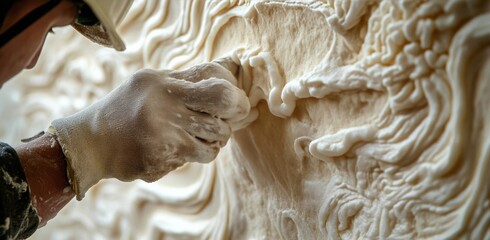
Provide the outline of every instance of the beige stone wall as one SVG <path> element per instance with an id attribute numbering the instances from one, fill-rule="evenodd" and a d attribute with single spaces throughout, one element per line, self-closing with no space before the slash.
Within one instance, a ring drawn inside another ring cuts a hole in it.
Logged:
<path id="1" fill-rule="evenodd" d="M 0 91 L 0 111 L 3 117 L 0 134 L 3 140 L 12 143 L 46 128 L 51 120 L 78 111 L 103 96 L 139 68 L 182 68 L 224 56 L 232 56 L 241 66 L 238 85 L 247 92 L 253 109 L 214 162 L 206 165 L 190 164 L 152 184 L 141 182 L 123 183 L 112 180 L 103 181 L 93 188 L 82 202 L 73 201 L 53 220 L 35 234 L 32 239 L 412 239 L 490 239 L 490 124 L 490 11 L 486 0 L 464 0 L 271 1 L 205 0 L 183 1 L 142 0 L 135 3 L 119 30 L 127 43 L 128 51 L 121 53 L 95 46 L 69 29 L 59 29 L 54 36 L 50 36 L 37 67 L 20 75 Z"/>

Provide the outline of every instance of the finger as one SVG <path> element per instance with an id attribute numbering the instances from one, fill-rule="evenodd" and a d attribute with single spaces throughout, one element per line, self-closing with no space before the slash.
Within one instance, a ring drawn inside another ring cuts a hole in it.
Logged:
<path id="1" fill-rule="evenodd" d="M 177 128 L 178 130 L 169 135 L 165 132 L 165 137 L 168 141 L 162 141 L 161 144 L 153 144 L 154 148 L 147 152 L 142 157 L 140 161 L 136 161 L 135 163 L 129 171 L 133 170 L 138 178 L 148 182 L 154 182 L 187 162 L 198 162 L 207 163 L 215 159 L 219 151 L 220 147 L 217 143 L 209 143 L 200 141 L 181 128 Z"/>
<path id="2" fill-rule="evenodd" d="M 208 143 L 217 143 L 220 147 L 225 145 L 231 134 L 231 128 L 227 123 L 220 119 L 211 117 L 210 115 L 203 113 L 199 113 L 189 110 L 189 113 L 182 117 L 182 121 L 181 119 L 183 129 L 187 131 L 191 135 L 201 141 Z"/>
<path id="3" fill-rule="evenodd" d="M 183 156 L 186 162 L 191 162 L 208 163 L 215 159 L 220 150 L 220 146 L 216 143 L 212 143 L 204 142 L 194 137 L 190 134 L 186 132 L 186 136 L 182 138 L 185 142 L 185 144 L 181 146 L 181 151 L 178 156 Z"/>
<path id="4" fill-rule="evenodd" d="M 239 64 L 238 64 L 230 57 L 223 57 L 225 58 L 220 58 L 213 61 L 213 63 L 216 63 L 220 65 L 226 69 L 230 72 L 235 76 L 237 75 L 239 68 Z"/>
<path id="5" fill-rule="evenodd" d="M 231 120 L 242 119 L 247 116 L 250 110 L 250 103 L 245 93 L 240 89 L 234 86 L 230 83 L 221 79 L 212 78 L 195 83 L 190 83 L 183 81 L 174 81 L 173 84 L 171 93 L 183 101 L 187 108 L 197 112 L 203 112 L 226 120 L 231 119 Z"/>
<path id="6" fill-rule="evenodd" d="M 233 61 L 229 60 L 221 60 L 217 63 L 207 63 L 194 66 L 181 71 L 175 71 L 169 72 L 169 76 L 174 78 L 188 81 L 193 82 L 198 82 L 206 79 L 213 78 L 218 78 L 226 80 L 230 82 L 234 85 L 236 85 L 237 81 L 234 75 L 238 68 L 238 66 Z"/>

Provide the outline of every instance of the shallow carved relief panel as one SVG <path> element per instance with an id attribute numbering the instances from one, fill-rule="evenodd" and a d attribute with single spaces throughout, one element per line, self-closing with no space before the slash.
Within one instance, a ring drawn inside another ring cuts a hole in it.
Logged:
<path id="1" fill-rule="evenodd" d="M 78 111 L 101 97 L 139 68 L 183 68 L 222 57 L 230 57 L 241 65 L 237 85 L 248 93 L 252 109 L 247 119 L 233 124 L 236 132 L 214 162 L 206 165 L 190 164 L 154 183 L 105 181 L 94 187 L 82 202 L 73 202 L 35 235 L 33 239 L 372 239 L 486 239 L 490 238 L 490 125 L 490 8 L 485 0 L 464 0 L 272 1 L 217 0 L 213 1 L 148 1 L 136 1 L 119 30 L 127 41 L 128 51 L 119 53 L 92 45 L 69 29 L 61 29 L 50 38 L 37 67 L 23 74 L 2 89 L 1 106 L 4 119 L 0 131 L 3 139 L 14 142 L 46 127 L 52 119 Z"/>

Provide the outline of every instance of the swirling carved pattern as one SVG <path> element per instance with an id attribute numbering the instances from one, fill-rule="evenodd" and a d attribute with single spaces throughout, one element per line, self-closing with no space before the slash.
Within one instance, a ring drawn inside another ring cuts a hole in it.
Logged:
<path id="1" fill-rule="evenodd" d="M 139 182 L 125 183 L 109 180 L 98 184 L 81 203 L 73 202 L 43 229 L 39 230 L 33 239 L 248 239 L 255 238 L 278 239 L 410 239 L 415 238 L 448 239 L 490 239 L 489 164 L 490 135 L 489 120 L 490 19 L 488 2 L 481 0 L 313 1 L 244 1 L 232 0 L 210 1 L 167 1 L 149 0 L 136 2 L 119 30 L 128 43 L 128 51 L 121 54 L 92 45 L 67 28 L 49 39 L 38 66 L 5 86 L 0 97 L 4 123 L 0 128 L 2 138 L 14 142 L 46 127 L 51 119 L 75 112 L 101 97 L 139 68 L 180 68 L 226 55 L 242 65 L 237 84 L 247 92 L 253 109 L 246 121 L 237 124 L 241 130 L 236 132 L 213 164 L 206 165 L 189 165 L 153 184 Z"/>

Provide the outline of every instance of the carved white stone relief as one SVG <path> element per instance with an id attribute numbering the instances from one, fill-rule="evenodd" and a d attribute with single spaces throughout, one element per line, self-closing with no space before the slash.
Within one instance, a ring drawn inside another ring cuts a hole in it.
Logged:
<path id="1" fill-rule="evenodd" d="M 182 1 L 140 0 L 135 3 L 119 30 L 127 42 L 128 51 L 119 53 L 93 45 L 69 29 L 60 29 L 48 41 L 37 67 L 20 75 L 2 89 L 0 106 L 4 124 L 0 126 L 1 138 L 12 143 L 45 128 L 51 120 L 77 111 L 97 100 L 140 68 L 183 68 L 228 55 L 241 65 L 237 85 L 247 92 L 253 109 L 246 121 L 234 123 L 235 133 L 214 162 L 206 165 L 189 164 L 155 183 L 104 181 L 93 188 L 82 202 L 73 202 L 45 227 L 39 230 L 32 239 L 413 239 L 490 239 L 490 233 L 490 69 L 490 8 L 485 0 L 283 1 L 240 1 L 236 0 Z"/>

